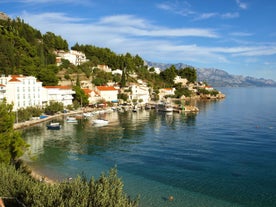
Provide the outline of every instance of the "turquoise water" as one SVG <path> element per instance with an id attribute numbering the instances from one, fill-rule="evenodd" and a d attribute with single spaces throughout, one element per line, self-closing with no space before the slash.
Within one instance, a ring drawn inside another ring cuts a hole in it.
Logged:
<path id="1" fill-rule="evenodd" d="M 116 165 L 125 185 L 125 190 L 132 196 L 141 195 L 141 206 L 150 207 L 172 206 L 177 207 L 207 207 L 226 207 L 230 206 L 249 207 L 271 207 L 276 205 L 276 114 L 275 110 L 276 100 L 276 88 L 224 88 L 220 89 L 227 96 L 225 100 L 208 102 L 197 102 L 200 112 L 196 114 L 179 114 L 167 115 L 163 113 L 157 113 L 153 110 L 147 111 L 120 113 L 116 112 L 104 115 L 111 123 L 103 127 L 94 127 L 89 120 L 79 120 L 78 124 L 67 123 L 61 120 L 63 127 L 58 131 L 47 130 L 45 123 L 23 130 L 24 137 L 31 145 L 31 165 L 43 174 L 54 179 L 61 180 L 81 174 L 98 177 L 102 171 L 107 171 L 112 167 Z M 173 195 L 174 201 L 168 201 L 168 197 Z"/>

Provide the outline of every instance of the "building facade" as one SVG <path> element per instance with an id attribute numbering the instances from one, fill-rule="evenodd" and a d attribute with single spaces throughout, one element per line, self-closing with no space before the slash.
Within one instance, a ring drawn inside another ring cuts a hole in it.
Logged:
<path id="1" fill-rule="evenodd" d="M 73 103 L 73 95 L 75 94 L 75 90 L 74 92 L 71 87 L 67 86 L 44 86 L 44 91 L 45 93 L 44 98 L 45 96 L 45 101 L 48 105 L 51 101 L 55 101 L 61 103 L 65 106 L 72 105 Z"/>
<path id="2" fill-rule="evenodd" d="M 31 76 L 15 75 L 11 75 L 7 76 L 1 76 L 0 81 L 0 100 L 5 98 L 9 104 L 13 104 L 13 110 L 16 111 L 20 108 L 25 108 L 31 106 L 37 106 L 41 107 L 43 101 L 42 82 L 37 81 L 36 77 Z"/>
<path id="3" fill-rule="evenodd" d="M 95 91 L 98 95 L 99 94 L 100 97 L 106 101 L 111 102 L 118 102 L 118 90 L 113 86 L 97 86 L 95 87 Z"/>

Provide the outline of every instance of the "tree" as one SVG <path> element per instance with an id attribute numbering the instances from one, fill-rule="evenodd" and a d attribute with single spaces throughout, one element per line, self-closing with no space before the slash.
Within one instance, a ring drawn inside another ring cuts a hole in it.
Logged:
<path id="1" fill-rule="evenodd" d="M 13 106 L 11 104 L 7 104 L 5 100 L 1 102 L 0 103 L 0 162 L 9 163 L 15 162 L 19 157 L 23 155 L 28 146 L 22 138 L 20 133 L 19 132 L 14 130 L 13 127 L 15 118 L 13 112 L 12 114 L 12 110 Z"/>
<path id="2" fill-rule="evenodd" d="M 173 65 L 169 68 L 168 68 L 160 73 L 161 80 L 162 78 L 163 80 L 165 83 L 165 84 L 169 85 L 173 85 L 174 83 L 174 79 L 177 75 L 177 71 L 174 65 Z"/>
<path id="3" fill-rule="evenodd" d="M 197 79 L 197 74 L 195 69 L 191 67 L 186 67 L 186 68 L 178 70 L 178 75 L 182 77 L 182 78 L 186 78 L 189 82 L 195 82 Z"/>
<path id="4" fill-rule="evenodd" d="M 80 86 L 74 86 L 73 89 L 75 92 L 74 96 L 74 100 L 75 104 L 77 101 L 78 105 L 83 106 L 87 106 L 89 103 L 88 97 L 85 93 L 84 90 L 82 90 Z"/>

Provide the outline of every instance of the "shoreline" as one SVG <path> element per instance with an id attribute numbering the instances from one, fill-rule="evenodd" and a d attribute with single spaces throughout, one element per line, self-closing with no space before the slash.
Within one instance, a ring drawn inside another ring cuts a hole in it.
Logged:
<path id="1" fill-rule="evenodd" d="M 76 114 L 79 114 L 90 111 L 94 111 L 92 110 L 86 110 L 82 109 L 82 110 L 68 112 L 66 113 L 60 113 L 53 115 L 48 115 L 47 117 L 40 119 L 40 118 L 32 120 L 29 120 L 24 122 L 14 123 L 14 125 L 13 127 L 15 130 L 25 128 L 31 126 L 48 121 L 49 121 L 56 118 L 63 116 L 68 116 Z"/>
<path id="2" fill-rule="evenodd" d="M 25 164 L 29 167 L 31 171 L 30 176 L 36 180 L 38 180 L 38 181 L 53 185 L 53 184 L 57 184 L 61 182 L 55 181 L 55 180 L 43 175 L 37 171 L 29 165 L 27 163 Z"/>

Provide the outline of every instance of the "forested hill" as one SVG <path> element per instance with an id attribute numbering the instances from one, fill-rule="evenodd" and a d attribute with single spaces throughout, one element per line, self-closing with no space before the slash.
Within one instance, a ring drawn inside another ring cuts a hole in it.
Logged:
<path id="1" fill-rule="evenodd" d="M 48 32 L 42 35 L 41 32 L 35 29 L 27 24 L 22 20 L 18 18 L 13 20 L 9 18 L 5 18 L 5 14 L 1 13 L 0 24 L 0 49 L 1 53 L 0 58 L 0 73 L 6 75 L 11 74 L 15 74 L 32 75 L 38 78 L 43 77 L 46 73 L 47 76 L 52 78 L 54 82 L 57 82 L 56 78 L 54 78 L 57 72 L 57 68 L 48 66 L 52 64 L 55 64 L 56 58 L 53 52 L 55 49 L 64 50 L 68 50 L 68 45 L 67 41 L 56 35 L 54 33 Z"/>

